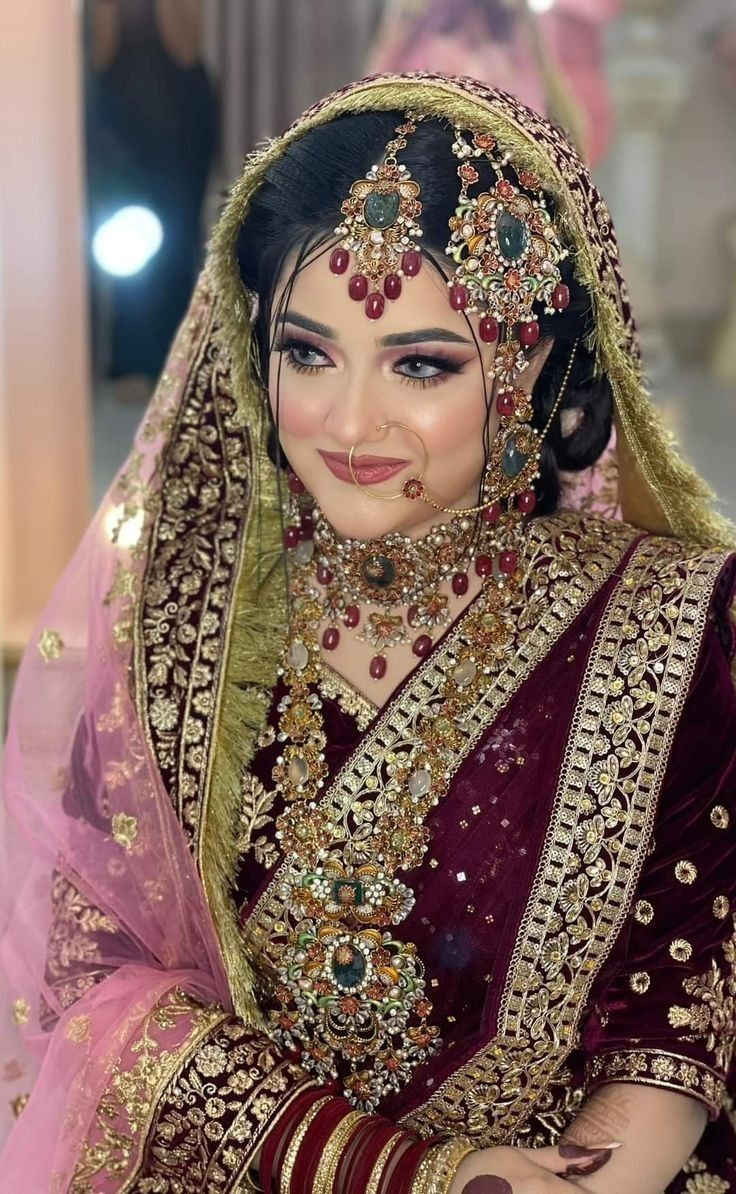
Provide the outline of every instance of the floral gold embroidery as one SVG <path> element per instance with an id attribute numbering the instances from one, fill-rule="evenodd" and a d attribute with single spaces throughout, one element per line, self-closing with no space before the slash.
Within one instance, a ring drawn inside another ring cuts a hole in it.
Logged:
<path id="1" fill-rule="evenodd" d="M 19 997 L 13 1001 L 12 1010 L 12 1015 L 14 1024 L 19 1027 L 25 1025 L 28 1021 L 30 1013 L 30 1006 L 27 1000 L 23 997 Z"/>
<path id="2" fill-rule="evenodd" d="M 40 634 L 37 646 L 38 651 L 44 663 L 48 663 L 59 658 L 63 650 L 65 645 L 60 635 L 57 631 L 49 629 L 44 629 Z"/>
<path id="3" fill-rule="evenodd" d="M 729 969 L 725 975 L 716 960 L 712 959 L 709 969 L 699 976 L 690 976 L 684 979 L 682 984 L 685 991 L 697 1001 L 686 1007 L 675 1005 L 669 1009 L 668 1020 L 672 1027 L 689 1029 L 692 1035 L 685 1039 L 703 1040 L 706 1049 L 714 1054 L 714 1066 L 724 1073 L 728 1070 L 736 1037 L 736 937 L 732 936 L 722 947 Z"/>
<path id="4" fill-rule="evenodd" d="M 131 849 L 136 839 L 138 831 L 138 823 L 137 818 L 121 813 L 116 813 L 112 819 L 112 835 L 115 841 L 127 850 Z"/>
<path id="5" fill-rule="evenodd" d="M 532 898 L 521 925 L 500 1006 L 495 1037 L 453 1073 L 401 1123 L 425 1136 L 438 1131 L 469 1132 L 481 1147 L 505 1142 L 527 1118 L 574 1045 L 587 994 L 598 968 L 630 911 L 630 895 L 650 844 L 656 807 L 679 717 L 695 670 L 713 589 L 726 557 L 723 553 L 694 552 L 670 539 L 648 538 L 635 550 L 604 614 L 579 697 Z M 634 726 L 616 749 L 603 727 L 609 705 L 628 695 L 632 697 Z M 583 873 L 591 884 L 581 912 L 569 926 L 561 907 L 570 877 Z M 603 838 L 584 832 L 589 859 L 583 860 L 579 827 L 601 815 L 607 827 Z M 623 822 L 612 804 L 615 800 L 624 812 Z M 583 800 L 591 801 L 593 815 L 583 807 Z"/>
<path id="6" fill-rule="evenodd" d="M 264 833 L 257 837 L 255 835 L 273 821 L 271 813 L 276 794 L 268 791 L 256 777 L 245 771 L 241 780 L 241 798 L 240 833 L 237 842 L 237 850 L 244 855 L 252 849 L 255 858 L 265 869 L 269 869 L 274 863 L 278 854 L 276 846 Z"/>
<path id="7" fill-rule="evenodd" d="M 719 1177 L 708 1172 L 706 1164 L 694 1154 L 683 1168 L 683 1173 L 694 1175 L 688 1178 L 684 1188 L 684 1194 L 728 1194 L 730 1183 Z"/>
<path id="8" fill-rule="evenodd" d="M 645 994 L 649 988 L 651 981 L 650 975 L 643 971 L 632 973 L 629 977 L 629 987 L 637 994 Z"/>
<path id="9" fill-rule="evenodd" d="M 714 916 L 718 919 L 724 919 L 728 916 L 730 909 L 730 900 L 728 896 L 724 895 L 715 896 L 712 907 Z"/>
<path id="10" fill-rule="evenodd" d="M 675 866 L 675 877 L 681 883 L 687 885 L 694 883 L 697 877 L 697 868 L 691 861 L 685 860 L 681 860 Z"/>
<path id="11" fill-rule="evenodd" d="M 590 1058 L 586 1067 L 586 1087 L 589 1094 L 605 1083 L 619 1081 L 667 1087 L 697 1097 L 716 1113 L 720 1110 L 725 1090 L 723 1078 L 706 1065 L 679 1054 L 657 1049 L 633 1049 L 601 1053 Z"/>
<path id="12" fill-rule="evenodd" d="M 710 816 L 711 821 L 714 826 L 719 829 L 724 830 L 729 827 L 729 814 L 726 808 L 721 805 L 715 805 L 711 811 Z"/>
<path id="13" fill-rule="evenodd" d="M 91 1031 L 91 1018 L 89 1014 L 81 1014 L 71 1018 L 66 1025 L 65 1034 L 67 1040 L 74 1044 L 81 1044 L 89 1038 Z"/>
<path id="14" fill-rule="evenodd" d="M 226 1017 L 220 1008 L 204 1008 L 176 989 L 166 995 L 146 1016 L 125 1052 L 113 1063 L 110 1081 L 98 1108 L 94 1123 L 83 1148 L 69 1189 L 71 1194 L 94 1194 L 104 1184 L 122 1188 L 139 1162 L 145 1146 L 148 1128 L 157 1106 L 158 1093 L 171 1074 L 176 1072 L 205 1035 Z M 180 1040 L 181 1026 L 185 1028 L 183 1043 L 168 1047 L 168 1033 Z M 89 1017 L 78 1016 L 75 1021 L 89 1021 Z"/>
<path id="15" fill-rule="evenodd" d="M 691 944 L 684 939 L 679 938 L 672 941 L 669 947 L 670 956 L 676 961 L 681 962 L 687 962 L 692 955 L 693 949 Z"/>
<path id="16" fill-rule="evenodd" d="M 638 900 L 635 906 L 634 916 L 637 921 L 642 924 L 647 925 L 652 921 L 654 914 L 654 910 L 652 904 L 646 900 Z"/>
<path id="17" fill-rule="evenodd" d="M 324 696 L 336 700 L 343 711 L 354 718 L 360 732 L 364 732 L 375 718 L 378 712 L 377 707 L 338 673 L 323 663 L 322 674 L 320 682 L 320 690 Z"/>

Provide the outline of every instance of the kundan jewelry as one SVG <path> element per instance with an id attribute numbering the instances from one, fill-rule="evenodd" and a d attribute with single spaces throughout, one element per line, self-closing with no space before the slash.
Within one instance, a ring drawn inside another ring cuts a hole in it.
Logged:
<path id="1" fill-rule="evenodd" d="M 421 268 L 421 254 L 418 245 L 423 232 L 417 221 L 422 209 L 419 185 L 414 181 L 405 166 L 398 164 L 396 154 L 406 146 L 408 136 L 416 131 L 417 119 L 408 114 L 405 121 L 397 127 L 395 137 L 388 143 L 381 163 L 373 166 L 364 178 L 353 183 L 349 195 L 342 204 L 343 222 L 334 230 L 341 240 L 329 257 L 330 270 L 337 275 L 345 274 L 350 264 L 350 254 L 354 254 L 353 269 L 348 286 L 349 297 L 355 301 L 364 301 L 367 318 L 378 319 L 383 314 L 386 299 L 396 300 L 402 292 L 402 278 L 416 276 Z M 382 281 L 382 292 L 377 288 Z"/>

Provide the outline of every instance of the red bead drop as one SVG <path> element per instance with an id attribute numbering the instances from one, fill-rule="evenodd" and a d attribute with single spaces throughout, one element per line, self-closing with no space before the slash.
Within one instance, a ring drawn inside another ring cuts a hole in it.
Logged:
<path id="1" fill-rule="evenodd" d="M 360 608 L 356 605 L 350 605 L 346 608 L 343 620 L 346 627 L 350 629 L 357 627 L 360 621 Z"/>
<path id="2" fill-rule="evenodd" d="M 320 584 L 327 586 L 333 582 L 333 573 L 327 566 L 320 563 L 317 567 L 317 578 Z"/>
<path id="3" fill-rule="evenodd" d="M 420 659 L 424 658 L 428 655 L 432 648 L 432 639 L 428 634 L 422 634 L 412 643 L 412 651 Z"/>
<path id="4" fill-rule="evenodd" d="M 479 555 L 475 561 L 475 569 L 478 576 L 482 578 L 490 576 L 493 570 L 493 561 L 491 557 L 487 555 Z"/>
<path id="5" fill-rule="evenodd" d="M 526 348 L 530 348 L 537 344 L 540 335 L 540 331 L 538 323 L 533 321 L 524 323 L 519 326 L 519 340 L 522 346 Z"/>
<path id="6" fill-rule="evenodd" d="M 383 295 L 377 292 L 373 292 L 367 298 L 365 304 L 365 312 L 368 318 L 374 320 L 380 318 L 383 314 L 385 306 L 385 300 Z"/>
<path id="7" fill-rule="evenodd" d="M 344 248 L 337 247 L 333 251 L 329 260 L 329 267 L 332 273 L 336 275 L 342 275 L 346 270 L 349 263 L 349 252 Z"/>
<path id="8" fill-rule="evenodd" d="M 407 620 L 409 625 L 415 625 L 415 620 L 419 612 L 419 607 L 415 603 L 408 608 L 407 615 Z"/>
<path id="9" fill-rule="evenodd" d="M 298 527 L 291 525 L 285 528 L 283 535 L 284 546 L 289 549 L 292 549 L 296 547 L 300 540 L 300 533 Z"/>
<path id="10" fill-rule="evenodd" d="M 551 303 L 554 308 L 559 311 L 564 310 L 569 305 L 570 299 L 570 294 L 568 286 L 563 283 L 559 283 L 553 290 L 551 298 Z"/>
<path id="11" fill-rule="evenodd" d="M 527 515 L 532 513 L 536 506 L 536 495 L 534 491 L 530 489 L 523 492 L 517 497 L 517 504 L 518 508 L 522 513 Z"/>
<path id="12" fill-rule="evenodd" d="M 370 674 L 373 679 L 378 680 L 382 679 L 386 672 L 387 668 L 387 662 L 384 656 L 378 655 L 372 658 L 369 669 Z"/>
<path id="13" fill-rule="evenodd" d="M 322 639 L 322 644 L 325 650 L 333 650 L 338 646 L 340 639 L 340 631 L 335 627 L 329 627 L 324 632 Z"/>
<path id="14" fill-rule="evenodd" d="M 493 343 L 498 339 L 499 331 L 499 325 L 497 320 L 490 316 L 486 316 L 481 319 L 479 326 L 479 335 L 481 340 L 487 343 Z"/>
<path id="15" fill-rule="evenodd" d="M 401 267 L 405 275 L 411 277 L 418 275 L 420 271 L 422 263 L 422 259 L 420 251 L 416 250 L 407 250 L 402 257 Z"/>
<path id="16" fill-rule="evenodd" d="M 300 534 L 302 540 L 311 540 L 314 535 L 314 523 L 312 515 L 308 513 L 303 514 L 301 519 Z"/>
<path id="17" fill-rule="evenodd" d="M 488 524 L 493 525 L 497 524 L 501 516 L 501 507 L 500 502 L 494 502 L 492 505 L 485 507 L 482 513 L 483 521 Z"/>
<path id="18" fill-rule="evenodd" d="M 297 496 L 305 492 L 305 487 L 303 483 L 297 475 L 293 471 L 289 471 L 288 476 L 288 486 L 291 493 Z"/>
<path id="19" fill-rule="evenodd" d="M 499 560 L 499 570 L 506 575 L 510 575 L 515 572 L 518 564 L 518 557 L 514 551 L 505 551 L 500 553 Z"/>
<path id="20" fill-rule="evenodd" d="M 514 414 L 515 406 L 514 397 L 512 391 L 502 391 L 497 395 L 496 406 L 498 412 L 501 417 L 509 417 Z"/>
<path id="21" fill-rule="evenodd" d="M 348 286 L 349 297 L 355 301 L 362 301 L 366 298 L 368 291 L 368 280 L 364 275 L 356 274 L 350 278 Z"/>
<path id="22" fill-rule="evenodd" d="M 467 592 L 469 584 L 469 580 L 466 573 L 458 572 L 452 576 L 451 586 L 454 594 L 458 596 L 462 596 Z"/>
<path id="23" fill-rule="evenodd" d="M 384 281 L 384 292 L 386 297 L 390 300 L 395 300 L 399 298 L 402 288 L 401 278 L 396 274 L 388 274 Z"/>
<path id="24" fill-rule="evenodd" d="M 463 311 L 468 306 L 469 300 L 469 293 L 466 287 L 460 283 L 454 283 L 450 289 L 450 306 L 457 311 Z"/>

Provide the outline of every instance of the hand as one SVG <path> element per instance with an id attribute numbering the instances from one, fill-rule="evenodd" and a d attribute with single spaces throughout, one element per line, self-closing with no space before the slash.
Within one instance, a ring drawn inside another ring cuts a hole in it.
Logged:
<path id="1" fill-rule="evenodd" d="M 569 1190 L 568 1179 L 590 1175 L 604 1166 L 610 1159 L 613 1149 L 619 1147 L 617 1143 L 584 1147 L 569 1143 L 541 1149 L 532 1149 L 503 1146 L 475 1151 L 462 1161 L 451 1187 L 450 1194 L 554 1194 Z"/>

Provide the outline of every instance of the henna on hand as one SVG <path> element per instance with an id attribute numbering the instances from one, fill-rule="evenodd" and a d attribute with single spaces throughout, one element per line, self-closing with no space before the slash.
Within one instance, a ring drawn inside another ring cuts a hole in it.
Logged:
<path id="1" fill-rule="evenodd" d="M 472 1178 L 463 1188 L 462 1194 L 513 1194 L 513 1187 L 508 1181 L 501 1177 L 493 1175 L 483 1175 Z"/>

